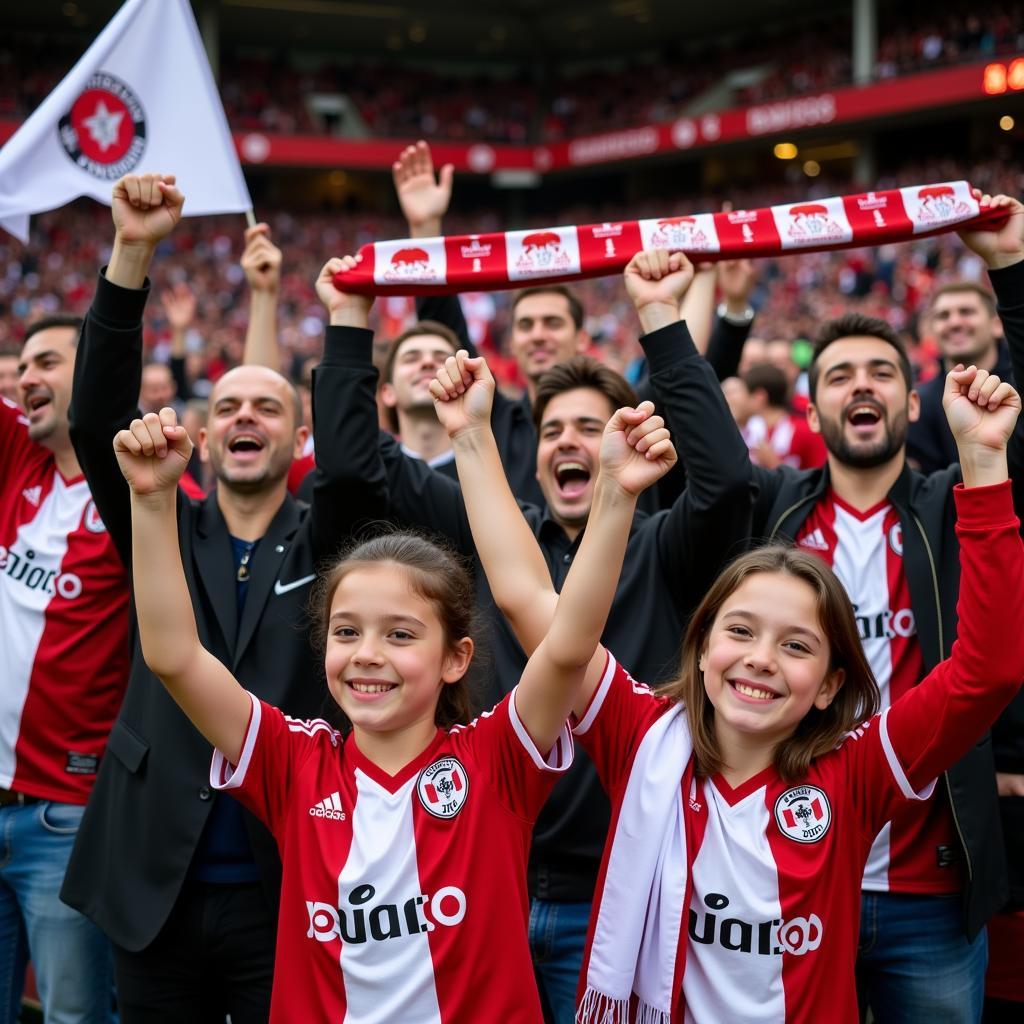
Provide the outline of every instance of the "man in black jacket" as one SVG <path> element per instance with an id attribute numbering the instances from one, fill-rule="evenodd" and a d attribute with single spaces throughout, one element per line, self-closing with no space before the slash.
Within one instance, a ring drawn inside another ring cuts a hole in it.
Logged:
<path id="1" fill-rule="evenodd" d="M 681 456 L 687 460 L 689 486 L 671 508 L 650 516 L 638 511 L 603 641 L 638 678 L 653 683 L 667 680 L 678 671 L 678 648 L 685 619 L 724 563 L 749 536 L 750 470 L 744 442 L 731 428 L 732 419 L 712 369 L 695 349 L 685 325 L 678 318 L 678 303 L 693 274 L 688 262 L 684 268 L 659 282 L 667 299 L 643 313 L 644 345 L 654 381 L 676 401 L 675 437 Z M 572 1021 L 589 908 L 608 825 L 609 807 L 591 764 L 579 750 L 572 769 L 554 791 L 536 824 L 529 868 L 531 941 L 542 990 L 558 1023 Z M 536 459 L 545 505 L 519 503 L 547 561 L 555 588 L 560 590 L 577 550 L 590 508 L 602 430 L 616 406 L 635 403 L 635 395 L 620 375 L 585 356 L 577 356 L 545 373 L 539 383 L 535 410 L 538 437 Z M 390 435 L 379 435 L 379 453 L 388 477 L 390 515 L 404 525 L 440 533 L 468 558 L 475 559 L 475 549 L 459 485 L 404 454 Z M 527 659 L 495 605 L 482 570 L 476 565 L 477 603 L 489 623 L 493 667 L 480 698 L 487 707 L 516 686 Z M 369 330 L 331 332 L 330 344 L 347 353 L 354 383 L 368 370 Z M 367 413 L 361 409 L 337 446 L 351 454 L 371 448 L 374 435 L 357 432 Z M 713 431 L 725 441 L 713 452 L 690 442 L 701 430 Z M 354 387 L 346 408 L 369 399 Z"/>
<path id="2" fill-rule="evenodd" d="M 209 786 L 211 749 L 149 671 L 136 643 L 128 689 L 78 835 L 61 897 L 99 925 L 114 941 L 120 1009 L 124 1022 L 231 1019 L 237 1024 L 266 1021 L 269 1010 L 280 867 L 274 840 L 257 820 Z M 325 691 L 320 660 L 308 641 L 307 601 L 317 568 L 336 553 L 356 522 L 377 515 L 384 495 L 379 462 L 350 453 L 348 464 L 359 471 L 360 487 L 350 487 L 326 442 L 320 446 L 312 508 L 297 504 L 286 492 L 287 469 L 306 438 L 297 394 L 286 380 L 267 367 L 243 366 L 224 375 L 211 393 L 208 427 L 200 433 L 200 448 L 215 470 L 218 486 L 210 497 L 195 503 L 179 492 L 178 518 L 183 560 L 202 642 L 254 692 L 295 716 L 313 717 L 324 704 Z M 113 434 L 137 415 L 147 271 L 154 251 L 182 214 L 171 176 L 146 175 L 123 178 L 113 189 L 114 247 L 83 329 L 71 406 L 72 438 L 98 508 L 127 566 L 131 564 L 130 496 L 113 454 Z M 343 412 L 338 385 L 342 381 L 329 344 L 313 380 L 317 427 L 327 439 L 340 434 L 342 417 L 367 411 L 363 431 L 375 431 L 374 373 L 343 374 L 345 386 L 360 391 L 366 402 Z M 316 286 L 335 324 L 356 313 L 364 318 L 371 300 L 342 296 L 330 283 L 334 260 L 325 267 Z"/>
<path id="3" fill-rule="evenodd" d="M 948 656 L 955 637 L 959 563 L 952 490 L 961 480 L 959 465 L 924 477 L 906 465 L 906 425 L 919 414 L 909 363 L 898 337 L 884 322 L 851 314 L 824 327 L 810 371 L 809 423 L 824 436 L 829 455 L 823 470 L 753 469 L 757 486 L 752 537 L 756 540 L 788 540 L 829 560 L 851 595 L 868 657 L 883 689 L 883 706 Z M 916 1020 L 975 1021 L 980 1018 L 985 966 L 984 923 L 1007 899 L 1006 868 L 1001 841 L 991 742 L 988 737 L 950 771 L 920 813 L 894 819 L 878 836 L 865 876 L 859 973 L 863 998 L 879 1023 Z M 965 232 L 960 237 L 987 262 L 1018 381 L 1024 377 L 1024 208 L 1017 200 L 995 197 L 1011 216 L 1002 230 Z M 1008 451 L 1018 512 L 1024 511 L 1024 424 L 1018 424 Z M 694 440 L 712 451 L 728 439 L 709 429 Z M 672 395 L 662 394 L 666 419 L 673 420 Z"/>
<path id="4" fill-rule="evenodd" d="M 907 456 L 922 473 L 930 473 L 946 467 L 957 461 L 956 447 L 942 407 L 942 396 L 946 374 L 955 364 L 974 365 L 1012 383 L 1014 379 L 1008 349 L 1001 337 L 1002 332 L 992 292 L 976 282 L 962 281 L 944 284 L 931 297 L 925 319 L 938 344 L 942 358 L 941 372 L 919 388 L 920 416 L 909 428 L 907 440 Z"/>

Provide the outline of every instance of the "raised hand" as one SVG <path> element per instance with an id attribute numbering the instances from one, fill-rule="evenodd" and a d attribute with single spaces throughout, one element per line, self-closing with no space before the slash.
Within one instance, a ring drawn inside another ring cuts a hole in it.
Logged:
<path id="1" fill-rule="evenodd" d="M 245 246 L 241 259 L 241 265 L 251 288 L 255 291 L 275 292 L 279 289 L 282 257 L 281 250 L 271 241 L 269 224 L 259 223 L 245 231 Z"/>
<path id="2" fill-rule="evenodd" d="M 362 255 L 350 256 L 331 258 L 323 267 L 317 279 L 315 286 L 318 297 L 328 311 L 331 325 L 337 326 L 368 327 L 368 315 L 375 299 L 371 296 L 343 292 L 336 287 L 333 281 L 334 275 L 340 271 L 354 269 L 362 259 Z"/>
<path id="3" fill-rule="evenodd" d="M 160 299 L 164 313 L 173 331 L 187 331 L 194 319 L 196 310 L 196 297 L 185 281 L 180 281 L 171 287 L 161 292 Z"/>
<path id="4" fill-rule="evenodd" d="M 746 258 L 723 260 L 717 264 L 718 284 L 728 312 L 737 315 L 742 315 L 749 306 L 749 301 L 757 276 L 754 261 Z"/>
<path id="5" fill-rule="evenodd" d="M 613 480 L 627 493 L 636 496 L 663 476 L 677 462 L 677 454 L 662 417 L 655 415 L 653 403 L 645 401 L 634 409 L 623 408 L 616 411 L 606 425 L 600 449 L 600 466 L 602 477 Z"/>
<path id="6" fill-rule="evenodd" d="M 176 177 L 172 174 L 149 173 L 140 175 L 129 174 L 116 181 L 112 193 L 112 215 L 118 241 L 125 245 L 139 245 L 153 247 L 171 232 L 181 218 L 185 198 L 175 185 Z"/>
<path id="7" fill-rule="evenodd" d="M 972 189 L 973 195 L 983 206 L 1005 210 L 1009 215 L 1007 222 L 999 229 L 964 230 L 958 233 L 966 246 L 979 255 L 990 269 L 1000 269 L 1024 260 L 1024 205 L 1017 199 L 1004 195 L 989 196 L 978 189 Z"/>
<path id="8" fill-rule="evenodd" d="M 495 388 L 495 381 L 483 357 L 470 357 L 465 350 L 459 350 L 455 356 L 449 357 L 429 386 L 439 421 L 452 439 L 464 431 L 489 426 Z"/>
<path id="9" fill-rule="evenodd" d="M 1021 398 L 1010 385 L 984 370 L 958 365 L 947 375 L 943 398 L 943 405 L 956 444 L 965 487 L 999 483 L 1008 476 L 1006 448 L 1021 409 Z"/>
<path id="10" fill-rule="evenodd" d="M 425 141 L 421 140 L 405 148 L 392 166 L 392 171 L 396 192 L 403 214 L 408 222 L 412 237 L 431 237 L 441 234 L 441 220 L 447 211 L 451 198 L 454 168 L 450 163 L 442 166 L 439 177 L 436 177 L 430 148 Z"/>
<path id="11" fill-rule="evenodd" d="M 115 436 L 113 444 L 119 466 L 133 493 L 137 495 L 151 495 L 174 490 L 187 466 L 193 450 L 193 444 L 184 428 L 178 424 L 175 410 L 166 406 L 158 413 L 148 413 L 141 419 L 132 420 L 129 428 L 120 430 Z"/>
<path id="12" fill-rule="evenodd" d="M 649 333 L 679 319 L 678 311 L 680 302 L 693 280 L 695 267 L 683 253 L 669 253 L 668 249 L 643 250 L 635 254 L 624 271 L 624 281 L 627 293 L 635 306 L 645 332 Z"/>

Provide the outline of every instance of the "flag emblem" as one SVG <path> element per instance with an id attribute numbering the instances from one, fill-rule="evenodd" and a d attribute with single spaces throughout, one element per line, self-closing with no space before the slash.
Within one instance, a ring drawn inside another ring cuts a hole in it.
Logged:
<path id="1" fill-rule="evenodd" d="M 440 758 L 422 771 L 417 782 L 417 790 L 422 806 L 433 816 L 444 819 L 453 818 L 465 803 L 468 795 L 469 781 L 465 769 L 456 758 Z"/>
<path id="2" fill-rule="evenodd" d="M 91 77 L 84 88 L 58 123 L 59 137 L 65 152 L 78 167 L 103 180 L 114 181 L 133 170 L 139 163 L 146 146 L 146 124 L 142 106 L 136 95 L 123 81 L 105 72 L 99 72 Z"/>
<path id="3" fill-rule="evenodd" d="M 774 811 L 775 820 L 781 832 L 794 841 L 801 843 L 814 843 L 822 839 L 829 830 L 831 823 L 831 807 L 824 791 L 814 786 L 798 786 L 785 791 L 776 801 Z"/>

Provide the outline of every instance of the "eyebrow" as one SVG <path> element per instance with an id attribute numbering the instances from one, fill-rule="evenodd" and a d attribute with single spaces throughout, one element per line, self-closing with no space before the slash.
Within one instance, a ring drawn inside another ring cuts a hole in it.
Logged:
<path id="1" fill-rule="evenodd" d="M 870 368 L 887 367 L 897 371 L 897 364 L 891 360 L 882 358 L 875 358 L 867 361 L 866 365 Z M 858 365 L 849 360 L 835 365 L 825 369 L 824 374 L 826 377 L 837 370 L 852 370 Z"/>
<path id="2" fill-rule="evenodd" d="M 392 624 L 399 623 L 408 623 L 413 624 L 422 628 L 426 628 L 425 624 L 415 617 L 410 615 L 386 615 L 382 617 L 382 621 Z M 360 619 L 359 612 L 352 610 L 342 609 L 331 614 L 328 622 L 333 622 L 338 619 Z"/>
<path id="3" fill-rule="evenodd" d="M 570 421 L 580 426 L 595 425 L 603 428 L 607 422 L 595 417 L 585 416 L 570 418 Z M 556 418 L 542 422 L 541 427 L 542 431 L 552 426 L 561 426 L 566 421 Z"/>
<path id="4" fill-rule="evenodd" d="M 36 353 L 28 360 L 18 361 L 17 370 L 19 374 L 24 373 L 30 363 L 38 363 L 43 361 L 48 358 L 62 358 L 61 354 L 56 350 L 44 350 L 44 351 Z"/>
<path id="5" fill-rule="evenodd" d="M 813 630 L 801 626 L 791 625 L 784 628 L 783 632 L 788 633 L 804 635 L 820 643 L 821 639 L 818 633 Z M 759 621 L 759 617 L 753 613 L 742 609 L 733 609 L 723 614 L 723 618 L 727 618 L 733 616 L 738 616 L 750 620 Z"/>
<path id="6" fill-rule="evenodd" d="M 262 395 L 251 399 L 252 404 L 259 404 L 269 402 L 283 408 L 285 404 L 281 399 L 271 395 Z M 214 409 L 226 403 L 231 404 L 241 404 L 245 399 L 242 397 L 228 395 L 216 399 L 214 403 Z"/>

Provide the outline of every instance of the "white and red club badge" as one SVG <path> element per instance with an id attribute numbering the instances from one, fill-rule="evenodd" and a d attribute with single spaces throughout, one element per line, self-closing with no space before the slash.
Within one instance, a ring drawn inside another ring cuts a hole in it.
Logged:
<path id="1" fill-rule="evenodd" d="M 58 124 L 59 139 L 68 157 L 84 171 L 103 180 L 114 181 L 133 170 L 140 161 L 146 146 L 146 123 L 143 108 L 138 98 L 128 85 L 114 76 L 101 71 L 93 76 Z"/>
<path id="2" fill-rule="evenodd" d="M 794 841 L 805 844 L 818 842 L 827 834 L 832 821 L 832 814 L 828 797 L 822 789 L 814 786 L 806 785 L 790 788 L 780 795 L 775 804 L 774 817 L 781 832 Z"/>
<path id="3" fill-rule="evenodd" d="M 417 792 L 422 805 L 426 811 L 435 817 L 443 819 L 453 818 L 464 805 L 468 796 L 469 780 L 465 769 L 458 759 L 447 757 L 436 760 L 422 771 L 417 781 Z"/>

